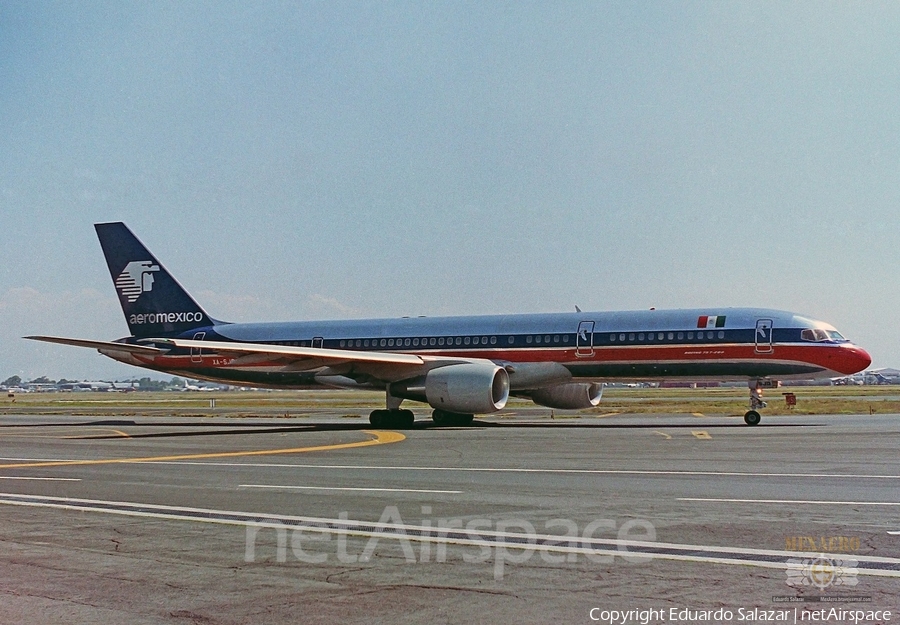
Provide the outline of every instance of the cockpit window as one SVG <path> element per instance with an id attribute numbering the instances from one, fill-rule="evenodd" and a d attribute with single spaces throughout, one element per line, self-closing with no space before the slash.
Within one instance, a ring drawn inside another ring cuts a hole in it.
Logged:
<path id="1" fill-rule="evenodd" d="M 847 340 L 838 332 L 833 330 L 825 330 L 816 328 L 814 329 L 805 329 L 801 331 L 801 340 L 818 342 L 823 341 L 843 341 Z"/>
<path id="2" fill-rule="evenodd" d="M 824 330 L 816 328 L 817 329 L 806 329 L 802 330 L 801 335 L 802 340 L 811 341 L 824 341 L 829 339 L 828 335 Z"/>

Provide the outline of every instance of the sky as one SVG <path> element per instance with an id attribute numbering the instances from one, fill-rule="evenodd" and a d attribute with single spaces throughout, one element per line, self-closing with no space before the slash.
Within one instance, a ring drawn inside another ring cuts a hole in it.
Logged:
<path id="1" fill-rule="evenodd" d="M 595 310 L 740 306 L 778 307 L 828 321 L 873 355 L 873 367 L 900 366 L 900 283 L 900 4 L 887 2 L 189 2 L 40 2 L 5 0 L 0 6 L 0 379 L 10 376 L 119 380 L 148 373 L 107 359 L 91 350 L 26 342 L 22 335 L 43 334 L 110 340 L 129 334 L 91 224 L 124 220 L 212 316 L 231 321 L 295 320 Z"/>

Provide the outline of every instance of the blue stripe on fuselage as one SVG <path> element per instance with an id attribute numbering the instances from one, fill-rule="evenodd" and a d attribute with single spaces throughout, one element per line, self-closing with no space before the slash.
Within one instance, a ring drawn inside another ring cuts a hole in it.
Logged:
<path id="1" fill-rule="evenodd" d="M 787 312 L 767 309 L 726 308 L 649 311 L 539 314 L 454 317 L 428 317 L 312 322 L 284 322 L 218 325 L 206 329 L 206 340 L 293 345 L 308 347 L 313 345 L 313 339 L 322 338 L 322 348 L 371 350 L 420 351 L 426 348 L 482 351 L 486 349 L 535 348 L 574 349 L 578 343 L 578 328 L 584 322 L 593 322 L 594 331 L 586 345 L 598 348 L 612 346 L 661 346 L 756 342 L 756 321 L 769 318 L 774 324 L 773 340 L 777 343 L 799 342 L 801 329 L 826 325 Z M 698 317 L 714 314 L 726 317 L 725 328 L 697 328 Z M 192 338 L 197 330 L 192 330 L 181 338 Z"/>

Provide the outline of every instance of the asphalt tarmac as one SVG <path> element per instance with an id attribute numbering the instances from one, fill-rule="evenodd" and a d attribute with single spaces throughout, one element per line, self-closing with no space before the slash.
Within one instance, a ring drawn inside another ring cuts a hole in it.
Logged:
<path id="1" fill-rule="evenodd" d="M 373 430 L 363 421 L 325 410 L 305 418 L 251 418 L 3 416 L 0 428 L 0 623 L 455 623 L 812 622 L 815 610 L 845 610 L 827 622 L 853 622 L 851 611 L 861 611 L 875 622 L 900 621 L 900 415 L 763 417 L 762 425 L 748 428 L 739 418 L 645 415 L 531 421 L 526 415 L 480 419 L 467 428 L 434 428 L 426 420 L 409 430 Z M 712 619 L 702 610 L 725 610 Z"/>

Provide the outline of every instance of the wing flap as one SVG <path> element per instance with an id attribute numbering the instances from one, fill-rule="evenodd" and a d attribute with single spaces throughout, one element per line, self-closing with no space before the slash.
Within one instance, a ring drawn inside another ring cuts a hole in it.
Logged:
<path id="1" fill-rule="evenodd" d="M 217 353 L 230 354 L 263 354 L 277 356 L 319 359 L 326 361 L 343 362 L 366 362 L 387 364 L 420 365 L 426 363 L 423 357 L 413 354 L 403 354 L 384 352 L 371 352 L 347 350 L 250 343 L 210 341 L 200 341 L 188 339 L 151 339 L 155 343 L 168 344 L 181 348 L 210 350 Z"/>
<path id="2" fill-rule="evenodd" d="M 163 354 L 167 351 L 159 348 L 148 346 L 138 345 L 107 341 L 101 341 L 61 337 L 45 336 L 35 335 L 22 337 L 26 339 L 58 344 L 90 348 L 105 351 L 110 351 L 130 353 L 151 356 Z"/>

